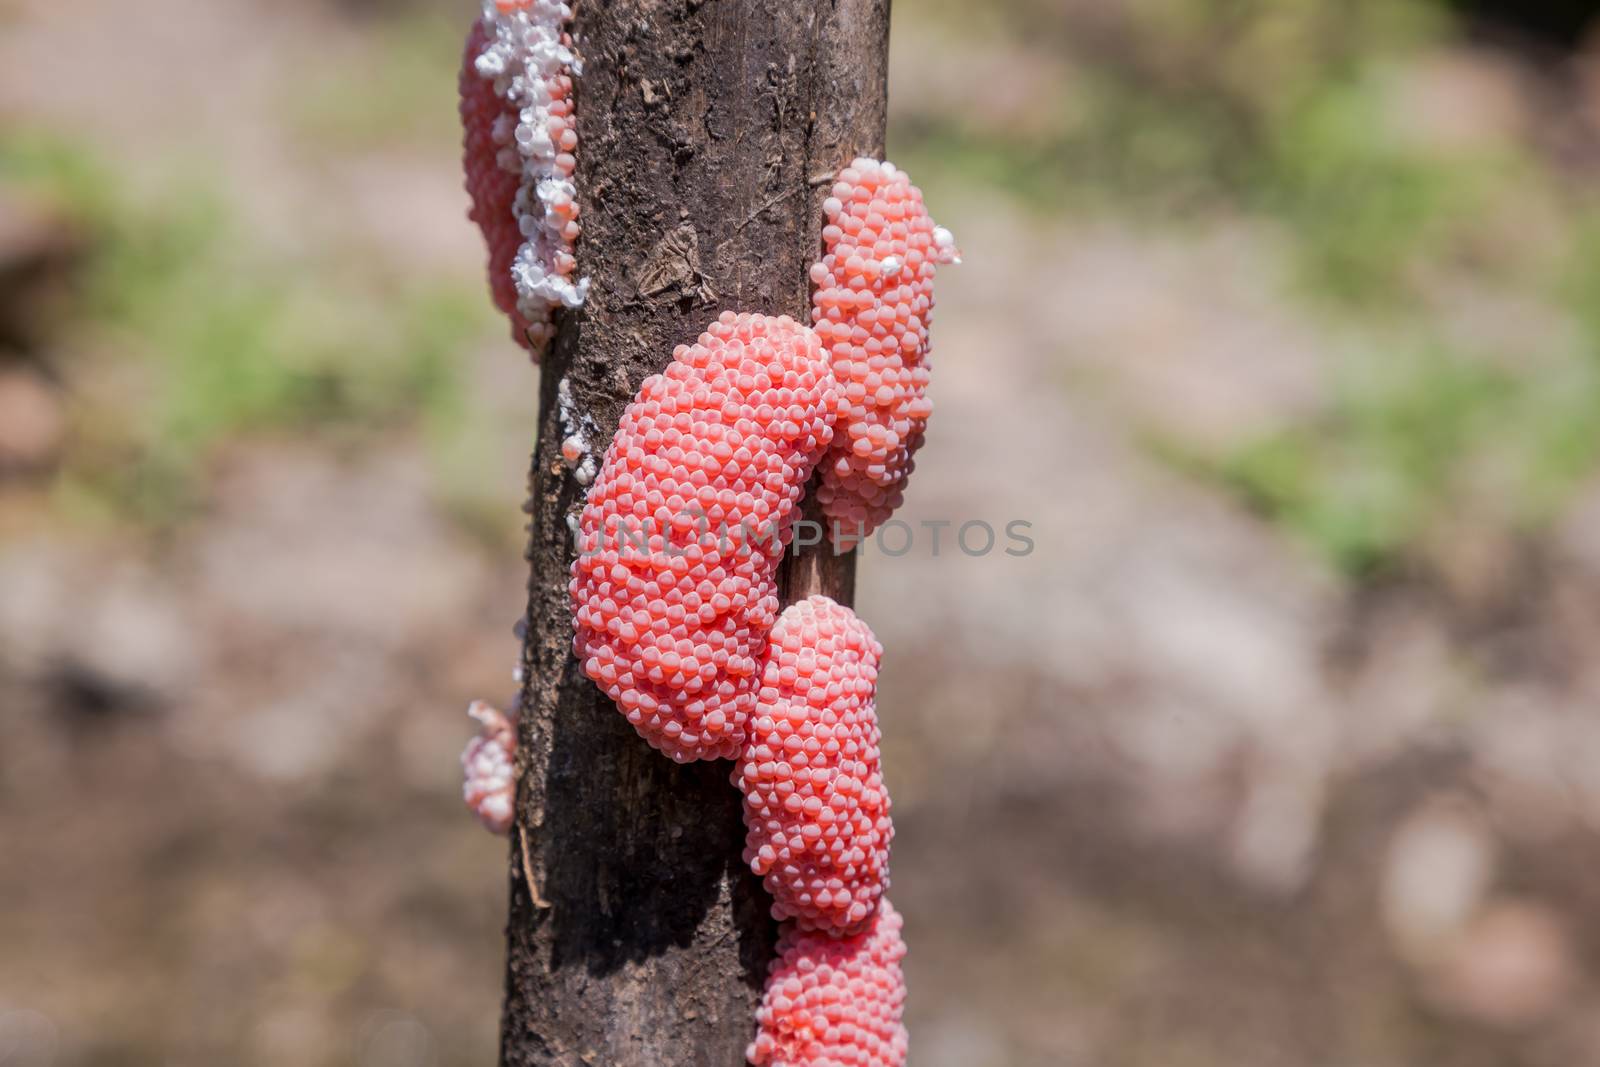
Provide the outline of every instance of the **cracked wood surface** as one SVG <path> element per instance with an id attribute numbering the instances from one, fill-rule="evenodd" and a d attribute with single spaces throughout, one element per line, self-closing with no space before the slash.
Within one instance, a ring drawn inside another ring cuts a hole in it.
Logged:
<path id="1" fill-rule="evenodd" d="M 513 835 L 501 1063 L 616 1067 L 735 1067 L 742 1062 L 775 933 L 765 893 L 740 861 L 744 831 L 727 761 L 679 766 L 650 749 L 576 667 L 566 586 L 573 549 L 568 520 L 581 506 L 583 490 L 561 458 L 560 384 L 566 382 L 572 407 L 599 429 L 590 446 L 600 452 L 642 379 L 665 366 L 675 345 L 693 340 L 722 309 L 783 314 L 809 321 L 808 265 L 820 254 L 821 203 L 830 173 L 859 154 L 882 156 L 889 0 L 772 4 L 759 0 L 609 0 L 579 4 L 575 35 L 586 68 L 576 87 L 580 142 L 577 179 L 585 229 L 576 253 L 593 286 L 587 307 L 565 316 L 542 375 L 539 435 L 530 478 L 530 576 L 518 761 L 518 832 Z M 786 558 L 782 574 L 786 602 L 820 591 L 848 603 L 853 595 L 854 560 L 817 546 Z"/>

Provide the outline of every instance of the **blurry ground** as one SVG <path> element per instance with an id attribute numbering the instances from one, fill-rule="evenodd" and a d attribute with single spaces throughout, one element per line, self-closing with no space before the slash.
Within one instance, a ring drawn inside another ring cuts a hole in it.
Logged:
<path id="1" fill-rule="evenodd" d="M 1600 54 L 1410 3 L 1008 0 L 976 27 L 948 0 L 897 1 L 891 155 L 919 177 L 968 260 L 940 277 L 935 421 L 903 517 L 994 525 L 1000 545 L 979 558 L 922 534 L 906 556 L 867 555 L 860 607 L 890 650 L 881 701 L 896 808 L 895 898 L 908 920 L 915 1062 L 921 1067 L 1492 1067 L 1600 1063 L 1600 415 Z M 0 1064 L 482 1064 L 493 1057 L 501 973 L 505 849 L 461 811 L 456 766 L 469 698 L 508 695 L 523 581 L 518 507 L 536 383 L 487 311 L 454 161 L 453 70 L 465 4 L 147 2 L 131 20 L 104 4 L 0 0 Z M 1004 555 L 1011 520 L 1031 522 L 1032 554 Z"/>

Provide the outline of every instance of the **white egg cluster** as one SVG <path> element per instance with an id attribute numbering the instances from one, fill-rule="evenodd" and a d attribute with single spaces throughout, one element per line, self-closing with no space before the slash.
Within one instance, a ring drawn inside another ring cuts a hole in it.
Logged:
<path id="1" fill-rule="evenodd" d="M 570 5 L 560 0 L 483 0 L 481 23 L 485 41 L 473 64 L 478 76 L 490 80 L 507 109 L 494 124 L 494 139 L 500 146 L 498 165 L 519 175 L 520 181 L 512 209 L 522 241 L 509 268 L 516 292 L 516 310 L 535 352 L 545 347 L 553 333 L 552 313 L 559 307 L 579 308 L 588 296 L 589 279 L 574 280 L 575 260 L 571 251 L 579 231 L 574 171 L 577 136 L 572 104 L 572 77 L 582 70 L 565 29 L 573 14 Z"/>

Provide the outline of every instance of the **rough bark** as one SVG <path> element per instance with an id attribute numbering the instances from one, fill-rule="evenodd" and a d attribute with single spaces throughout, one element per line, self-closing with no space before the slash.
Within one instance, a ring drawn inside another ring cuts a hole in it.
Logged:
<path id="1" fill-rule="evenodd" d="M 571 620 L 566 588 L 573 547 L 567 521 L 580 509 L 584 492 L 560 454 L 563 429 L 557 396 L 564 382 L 575 411 L 593 420 L 592 447 L 601 451 L 642 379 L 666 366 L 674 346 L 694 339 L 721 309 L 787 314 L 804 322 L 810 305 L 807 270 L 820 248 L 821 204 L 831 173 L 858 154 L 882 155 L 889 0 L 580 0 L 574 33 L 586 65 L 577 90 L 580 144 L 577 180 L 583 209 L 580 269 L 594 280 L 589 304 L 566 319 L 542 374 L 539 436 L 530 477 L 530 577 L 519 751 L 518 824 L 513 836 L 507 973 L 501 1063 L 603 1067 L 734 1067 L 742 1062 L 775 932 L 765 892 L 740 862 L 744 828 L 727 761 L 678 766 L 649 748 L 582 675 L 571 655 Z M 850 601 L 855 561 L 819 547 L 792 553 L 783 570 L 787 600 L 820 591 Z"/>

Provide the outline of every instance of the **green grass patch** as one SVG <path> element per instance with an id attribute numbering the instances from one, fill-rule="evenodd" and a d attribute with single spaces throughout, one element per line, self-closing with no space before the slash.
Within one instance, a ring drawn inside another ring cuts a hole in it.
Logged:
<path id="1" fill-rule="evenodd" d="M 965 47 L 1012 52 L 1039 92 L 993 106 L 990 94 L 901 104 L 890 138 L 891 154 L 934 187 L 940 202 L 997 192 L 1030 211 L 1109 216 L 1120 225 L 1180 232 L 1185 223 L 1237 218 L 1275 233 L 1287 255 L 1286 298 L 1329 332 L 1364 338 L 1370 351 L 1338 371 L 1322 416 L 1203 458 L 1182 441 L 1158 440 L 1156 451 L 1183 469 L 1226 487 L 1350 575 L 1365 575 L 1400 562 L 1457 522 L 1508 522 L 1534 528 L 1557 517 L 1600 465 L 1600 213 L 1515 125 L 1483 127 L 1453 138 L 1428 127 L 1428 96 L 1468 53 L 1450 53 L 1460 25 L 1451 5 L 1420 0 L 1294 0 L 1265 4 L 1217 4 L 1208 0 L 1152 0 L 1088 9 L 1035 0 L 1000 0 L 980 35 L 970 38 L 961 8 L 944 0 L 910 0 L 926 16 L 948 20 L 953 56 Z M 1485 290 L 1558 326 L 1520 350 L 1492 351 L 1464 334 L 1464 302 Z M 1561 333 L 1563 314 L 1578 325 L 1576 345 Z"/>
<path id="2" fill-rule="evenodd" d="M 1451 23 L 1435 4 L 1314 0 L 1220 7 L 1204 0 L 1152 0 L 1094 17 L 1052 9 L 1042 0 L 1008 0 L 999 6 L 996 24 L 1010 28 L 1010 47 L 1053 74 L 1038 78 L 1043 93 L 1003 111 L 912 105 L 898 110 L 889 138 L 893 153 L 927 181 L 1001 192 L 1033 211 L 1108 213 L 1139 224 L 1170 225 L 1227 213 L 1276 222 L 1285 234 L 1308 296 L 1318 303 L 1386 313 L 1406 304 L 1414 276 L 1431 263 L 1452 260 L 1469 241 L 1493 196 L 1526 176 L 1524 161 L 1423 145 L 1391 117 L 1392 76 L 1446 36 Z"/>
<path id="3" fill-rule="evenodd" d="M 1214 459 L 1186 456 L 1169 444 L 1164 451 L 1182 467 L 1225 486 L 1273 522 L 1283 525 L 1343 573 L 1360 578 L 1395 566 L 1415 551 L 1428 532 L 1458 521 L 1476 521 L 1474 497 L 1484 481 L 1508 520 L 1532 528 L 1555 514 L 1600 457 L 1600 375 L 1593 364 L 1580 359 L 1547 376 L 1515 373 L 1435 347 L 1377 357 L 1341 382 L 1335 400 L 1321 419 L 1270 434 Z"/>
<path id="4" fill-rule="evenodd" d="M 479 295 L 448 283 L 397 286 L 391 279 L 341 263 L 332 251 L 308 261 L 277 254 L 250 238 L 207 182 L 174 178 L 157 196 L 136 201 L 122 193 L 106 165 L 78 149 L 38 135 L 0 138 L 0 180 L 52 198 L 89 233 L 92 251 L 84 279 L 76 325 L 86 362 L 64 368 L 74 393 L 75 444 L 62 477 L 75 499 L 100 498 L 110 510 L 161 523 L 194 503 L 204 462 L 217 446 L 234 435 L 297 429 L 367 436 L 419 420 L 434 433 L 447 434 L 464 420 L 457 360 L 462 348 L 485 330 L 490 318 Z"/>
<path id="5" fill-rule="evenodd" d="M 314 146 L 348 151 L 352 147 L 368 149 L 401 143 L 421 143 L 430 146 L 457 140 L 457 83 L 467 26 L 449 10 L 418 10 L 371 21 L 359 46 L 351 49 L 340 66 L 315 70 L 288 91 L 283 107 L 292 128 Z"/>

